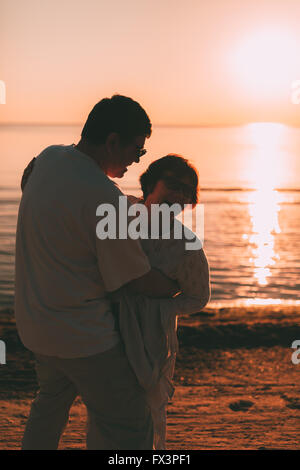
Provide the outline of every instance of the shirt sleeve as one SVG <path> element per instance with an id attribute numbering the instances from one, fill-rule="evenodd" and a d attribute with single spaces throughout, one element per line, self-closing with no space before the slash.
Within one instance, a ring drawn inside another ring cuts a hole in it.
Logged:
<path id="1" fill-rule="evenodd" d="M 200 250 L 187 252 L 184 256 L 181 263 L 178 265 L 175 276 L 180 288 L 181 293 L 173 299 L 174 305 L 174 309 L 177 314 L 190 314 L 199 312 L 208 302 L 210 297 L 210 286 L 209 265 L 203 249 Z"/>
<path id="2" fill-rule="evenodd" d="M 209 297 L 210 292 L 209 267 L 207 259 L 203 249 L 195 251 L 188 251 L 184 256 L 176 271 L 176 278 L 182 292 L 189 296 L 200 298 L 205 298 Z"/>
<path id="3" fill-rule="evenodd" d="M 151 267 L 148 260 L 141 247 L 139 241 L 128 238 L 125 240 L 112 240 L 108 239 L 104 240 L 98 240 L 96 243 L 98 263 L 99 268 L 106 290 L 109 292 L 115 291 L 132 280 L 136 279 L 144 275 L 151 270 Z"/>

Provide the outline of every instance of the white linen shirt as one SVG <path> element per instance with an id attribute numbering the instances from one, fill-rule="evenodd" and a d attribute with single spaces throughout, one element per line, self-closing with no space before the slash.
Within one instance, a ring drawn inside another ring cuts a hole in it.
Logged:
<path id="1" fill-rule="evenodd" d="M 151 268 L 138 240 L 126 239 L 110 239 L 100 240 L 96 234 L 97 217 L 96 210 L 100 203 L 113 203 L 118 218 L 119 196 L 124 196 L 116 186 L 103 172 L 92 158 L 77 150 L 74 146 L 55 145 L 47 148 L 37 157 L 34 168 L 24 190 L 19 209 L 16 242 L 15 295 L 15 313 L 18 332 L 23 343 L 27 348 L 36 353 L 65 358 L 74 358 L 90 356 L 110 349 L 120 341 L 119 335 L 115 328 L 110 302 L 107 294 L 119 288 L 130 281 L 147 273 Z"/>

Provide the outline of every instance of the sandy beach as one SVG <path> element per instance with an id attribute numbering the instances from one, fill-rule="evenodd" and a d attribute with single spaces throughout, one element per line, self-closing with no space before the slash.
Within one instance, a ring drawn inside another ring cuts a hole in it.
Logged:
<path id="1" fill-rule="evenodd" d="M 299 381 L 300 365 L 294 365 L 291 360 L 292 351 L 291 344 L 296 339 L 300 339 L 300 327 L 298 323 L 300 307 L 286 306 L 264 306 L 266 307 L 206 308 L 198 314 L 186 317 L 179 317 L 178 332 L 180 346 L 175 377 L 176 391 L 168 409 L 167 449 L 184 450 L 219 449 L 300 449 L 298 436 L 300 429 L 300 398 Z M 34 367 L 33 355 L 22 346 L 17 334 L 12 309 L 0 311 L 0 339 L 5 341 L 7 349 L 7 363 L 0 366 L 0 420 L 1 424 L 0 449 L 19 449 L 22 435 L 31 402 L 37 389 Z M 72 408 L 69 422 L 60 444 L 60 449 L 84 449 L 86 412 L 81 400 L 77 398 Z"/>

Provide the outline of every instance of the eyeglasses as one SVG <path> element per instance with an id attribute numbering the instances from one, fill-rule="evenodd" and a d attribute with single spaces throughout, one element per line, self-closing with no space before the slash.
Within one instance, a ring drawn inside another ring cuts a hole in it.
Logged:
<path id="1" fill-rule="evenodd" d="M 167 188 L 173 191 L 179 191 L 183 193 L 183 195 L 191 200 L 195 199 L 194 198 L 195 188 L 190 185 L 189 185 L 174 177 L 170 176 L 163 176 L 161 179 L 163 180 Z"/>
<path id="2" fill-rule="evenodd" d="M 143 148 L 137 148 L 137 157 L 140 158 L 144 155 L 146 154 L 147 150 Z"/>

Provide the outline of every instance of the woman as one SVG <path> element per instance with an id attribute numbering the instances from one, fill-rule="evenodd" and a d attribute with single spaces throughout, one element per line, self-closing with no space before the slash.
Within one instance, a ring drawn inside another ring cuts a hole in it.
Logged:
<path id="1" fill-rule="evenodd" d="M 151 265 L 161 270 L 169 277 L 178 282 L 181 293 L 172 299 L 153 299 L 140 295 L 133 295 L 125 286 L 112 295 L 117 306 L 120 331 L 128 358 L 140 384 L 146 391 L 147 400 L 152 414 L 154 429 L 154 439 L 153 450 L 165 449 L 166 425 L 166 406 L 174 391 L 172 380 L 177 349 L 177 315 L 181 313 L 192 313 L 200 311 L 208 302 L 210 293 L 208 264 L 199 240 L 200 247 L 196 250 L 186 250 L 186 242 L 191 240 L 191 234 L 196 242 L 196 236 L 189 231 L 185 231 L 180 239 L 175 237 L 175 227 L 176 222 L 173 214 L 167 234 L 160 228 L 160 236 L 156 239 L 150 238 L 141 240 L 142 246 L 148 257 Z M 153 162 L 140 178 L 141 188 L 143 192 L 143 200 L 129 196 L 131 203 L 142 203 L 147 207 L 151 231 L 151 207 L 155 204 L 176 204 L 181 208 L 186 204 L 196 205 L 198 201 L 198 176 L 196 171 L 187 160 L 177 155 L 168 155 Z"/>

